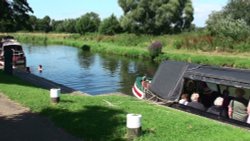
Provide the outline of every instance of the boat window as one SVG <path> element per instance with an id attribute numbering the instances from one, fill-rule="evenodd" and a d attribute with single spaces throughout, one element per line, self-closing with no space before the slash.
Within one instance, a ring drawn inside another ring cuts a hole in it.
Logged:
<path id="1" fill-rule="evenodd" d="M 234 97 L 235 97 L 235 90 L 238 88 L 230 86 L 220 85 L 221 91 L 222 94 L 224 90 L 228 90 L 229 94 L 229 96 Z M 243 89 L 245 92 L 244 98 L 249 100 L 250 98 L 250 89 Z"/>
<path id="2" fill-rule="evenodd" d="M 20 46 L 11 46 L 11 48 L 17 51 L 21 51 L 22 49 L 22 47 Z"/>
<path id="3" fill-rule="evenodd" d="M 207 85 L 209 89 L 212 89 L 210 90 L 214 91 L 218 92 L 218 89 L 217 84 L 206 82 Z"/>

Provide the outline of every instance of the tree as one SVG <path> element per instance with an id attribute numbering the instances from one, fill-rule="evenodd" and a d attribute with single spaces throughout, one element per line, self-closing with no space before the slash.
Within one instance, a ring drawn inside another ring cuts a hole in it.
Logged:
<path id="1" fill-rule="evenodd" d="M 121 32 L 121 30 L 122 30 L 119 22 L 114 14 L 111 15 L 111 16 L 103 20 L 100 25 L 99 30 L 100 33 L 109 35 L 113 35 L 117 33 Z"/>
<path id="2" fill-rule="evenodd" d="M 231 39 L 239 41 L 240 40 L 245 40 L 250 34 L 250 14 L 249 16 L 248 12 L 250 9 L 250 1 L 242 0 L 230 0 L 228 4 L 221 11 L 210 14 L 208 19 L 206 22 L 208 31 L 213 35 L 226 37 L 230 37 Z"/>
<path id="3" fill-rule="evenodd" d="M 62 23 L 64 27 L 65 31 L 65 32 L 72 33 L 76 33 L 76 20 L 74 19 L 66 19 L 66 21 L 65 19 L 63 23 Z"/>
<path id="4" fill-rule="evenodd" d="M 121 24 L 123 28 L 127 31 L 131 32 L 140 33 L 155 34 L 172 33 L 179 32 L 190 27 L 193 19 L 193 9 L 191 0 L 160 0 L 162 1 L 156 0 L 119 0 L 118 2 L 120 6 L 124 11 L 124 15 L 121 20 Z"/>
<path id="5" fill-rule="evenodd" d="M 93 12 L 89 13 L 88 13 L 82 16 L 77 20 L 76 25 L 76 29 L 78 33 L 83 34 L 87 33 L 88 32 L 96 32 L 98 31 L 99 23 L 100 25 L 100 20 L 99 15 Z"/>
<path id="6" fill-rule="evenodd" d="M 27 1 L 28 0 L 2 0 L 0 3 L 0 30 L 3 31 L 13 31 L 17 30 L 21 28 L 25 28 L 30 25 L 28 23 L 29 17 L 28 13 L 31 12 L 33 12 L 32 8 L 30 7 Z"/>
<path id="7" fill-rule="evenodd" d="M 207 28 L 211 35 L 215 35 L 223 37 L 229 37 L 234 40 L 245 40 L 250 34 L 250 28 L 247 24 L 243 19 L 239 19 L 235 20 L 231 15 L 226 15 L 222 12 L 215 12 L 209 16 L 209 18 L 206 23 L 207 23 Z"/>
<path id="8" fill-rule="evenodd" d="M 250 13 L 249 15 L 250 7 L 250 1 L 248 0 L 230 0 L 226 6 L 224 8 L 224 13 L 227 15 L 231 15 L 233 19 L 237 20 L 242 19 L 250 26 Z"/>
<path id="9" fill-rule="evenodd" d="M 36 29 L 38 28 L 37 25 L 38 20 L 36 16 L 32 15 L 29 17 L 29 23 L 31 28 L 29 29 L 32 31 L 38 30 Z"/>
<path id="10" fill-rule="evenodd" d="M 49 16 L 45 16 L 42 20 L 41 18 L 40 25 L 41 27 L 40 28 L 41 30 L 47 33 L 51 31 L 52 27 L 51 26 L 51 18 Z"/>

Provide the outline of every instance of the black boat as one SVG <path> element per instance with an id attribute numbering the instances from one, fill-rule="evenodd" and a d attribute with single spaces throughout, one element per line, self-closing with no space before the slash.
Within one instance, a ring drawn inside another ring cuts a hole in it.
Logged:
<path id="1" fill-rule="evenodd" d="M 214 92 L 214 97 L 224 97 L 223 93 L 226 89 L 229 93 L 228 97 L 232 100 L 235 96 L 234 93 L 235 89 L 240 88 L 245 91 L 245 99 L 249 100 L 250 94 L 250 70 L 243 69 L 239 69 L 223 67 L 219 67 L 204 65 L 195 64 L 183 62 L 169 61 L 162 62 L 154 76 L 147 90 L 143 92 L 145 93 L 144 99 L 148 99 L 155 102 L 186 111 L 226 122 L 232 123 L 250 128 L 250 124 L 245 123 L 227 118 L 215 115 L 186 106 L 178 103 L 183 93 L 191 95 L 194 91 L 195 92 L 199 93 L 201 98 L 203 98 L 205 102 L 209 101 L 213 101 L 214 99 L 204 98 L 204 90 L 202 90 L 201 85 L 206 85 L 210 90 Z M 191 81 L 192 83 L 192 88 L 189 87 Z"/>

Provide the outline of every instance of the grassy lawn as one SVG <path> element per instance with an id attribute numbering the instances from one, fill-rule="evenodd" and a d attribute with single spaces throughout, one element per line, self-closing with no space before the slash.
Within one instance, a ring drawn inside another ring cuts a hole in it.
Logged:
<path id="1" fill-rule="evenodd" d="M 113 95 L 99 96 L 83 96 L 61 95 L 61 102 L 58 104 L 50 104 L 49 91 L 35 87 L 30 84 L 24 82 L 15 77 L 7 76 L 0 71 L 0 91 L 6 95 L 11 99 L 20 103 L 25 106 L 30 108 L 32 112 L 37 113 L 50 118 L 57 126 L 62 128 L 74 135 L 85 140 L 91 140 L 96 141 L 101 140 L 105 141 L 120 140 L 126 140 L 126 113 L 139 113 L 143 115 L 142 122 L 143 135 L 135 140 L 148 141 L 165 141 L 169 140 L 194 141 L 212 141 L 216 140 L 239 141 L 250 141 L 250 133 L 248 130 L 224 124 L 211 120 L 173 109 L 152 104 L 144 101 L 140 101 L 130 96 Z"/>

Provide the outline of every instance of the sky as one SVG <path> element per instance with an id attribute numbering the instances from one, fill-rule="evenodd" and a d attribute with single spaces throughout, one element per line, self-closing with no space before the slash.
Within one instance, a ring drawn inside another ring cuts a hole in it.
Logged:
<path id="1" fill-rule="evenodd" d="M 120 17 L 123 13 L 122 9 L 120 8 L 118 4 L 118 0 L 28 0 L 29 5 L 31 6 L 34 12 L 33 14 L 38 18 L 42 18 L 47 15 L 51 18 L 57 20 L 59 20 L 71 18 L 76 18 L 81 16 L 88 12 L 94 12 L 98 14 L 99 14 L 100 18 L 103 19 L 108 17 L 112 14 L 114 14 L 118 17 Z M 227 4 L 228 0 L 192 0 L 194 9 L 194 19 L 193 23 L 197 26 L 200 27 L 204 27 L 209 14 L 213 11 L 217 11 L 221 10 L 223 6 Z"/>

